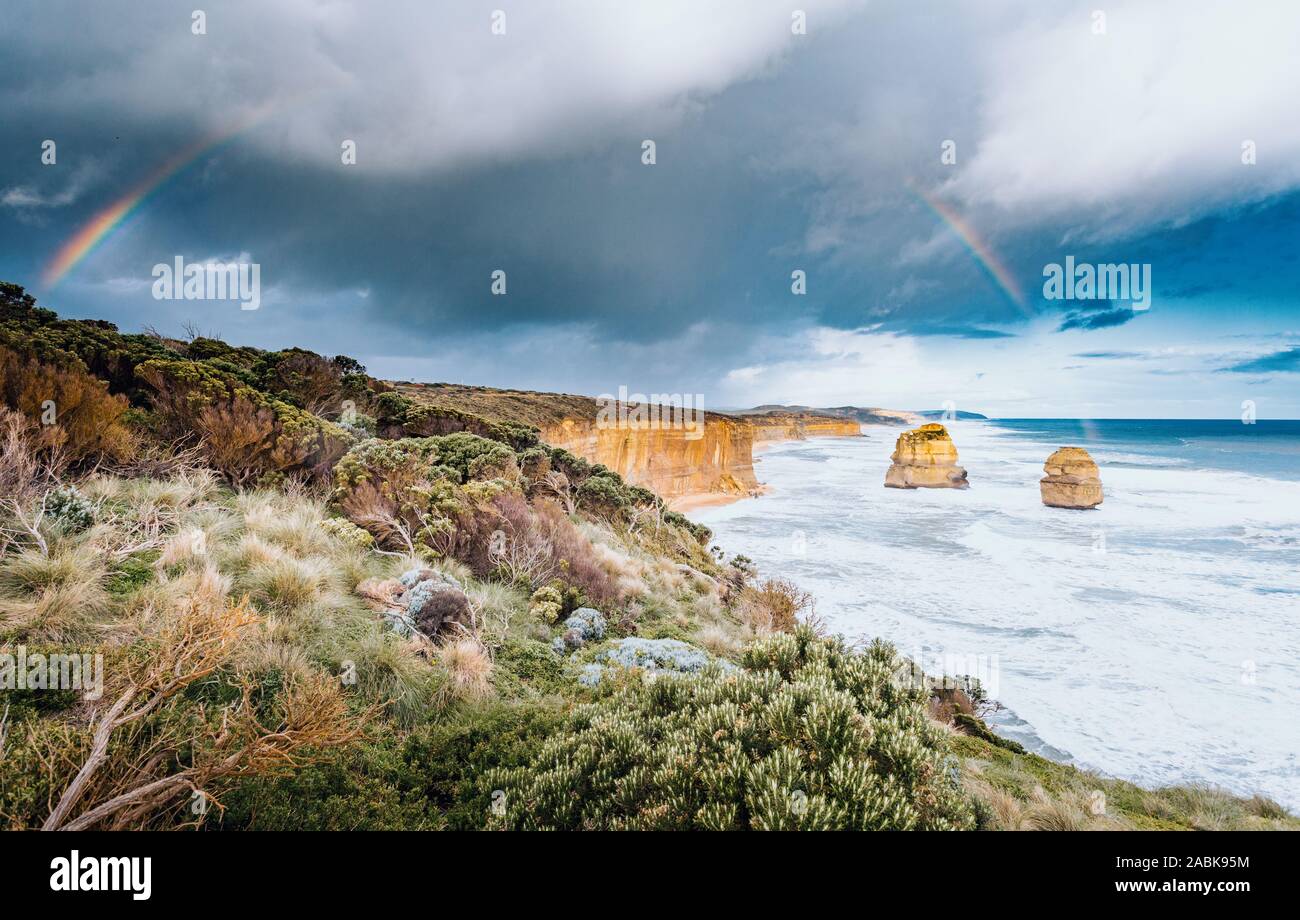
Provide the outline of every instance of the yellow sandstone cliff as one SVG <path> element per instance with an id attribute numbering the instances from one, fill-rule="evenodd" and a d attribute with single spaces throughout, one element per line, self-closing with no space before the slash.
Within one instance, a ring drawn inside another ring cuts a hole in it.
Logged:
<path id="1" fill-rule="evenodd" d="M 638 420 L 635 403 L 610 403 L 583 396 L 455 385 L 397 382 L 393 388 L 413 400 L 472 413 L 490 421 L 521 423 L 537 427 L 543 441 L 614 470 L 628 481 L 651 489 L 678 506 L 684 498 L 746 496 L 762 490 L 753 470 L 754 442 L 770 443 L 814 437 L 860 437 L 862 427 L 856 418 L 777 408 L 740 416 L 700 411 L 664 417 L 648 423 Z"/>
<path id="2" fill-rule="evenodd" d="M 561 447 L 594 463 L 603 464 L 633 483 L 649 488 L 667 499 L 703 493 L 745 496 L 760 488 L 752 466 L 753 427 L 746 422 L 708 412 L 701 432 L 681 428 L 661 427 L 599 426 L 595 419 L 568 418 L 542 428 L 542 439 L 553 446 Z"/>

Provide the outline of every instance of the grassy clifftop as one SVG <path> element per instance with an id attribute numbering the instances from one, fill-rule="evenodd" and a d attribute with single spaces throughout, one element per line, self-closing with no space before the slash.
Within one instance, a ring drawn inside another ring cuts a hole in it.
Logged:
<path id="1" fill-rule="evenodd" d="M 1141 791 L 1017 752 L 986 730 L 966 700 L 929 689 L 886 644 L 854 649 L 818 630 L 811 599 L 788 582 L 761 577 L 743 556 L 723 557 L 705 529 L 668 510 L 657 495 L 541 440 L 545 416 L 519 408 L 505 391 L 480 391 L 479 402 L 420 400 L 369 377 L 356 361 L 293 349 L 271 353 L 210 340 L 123 335 L 108 324 L 59 320 L 12 284 L 0 287 L 0 655 L 0 747 L 0 822 L 8 828 L 711 828 L 1282 827 L 1297 823 L 1272 803 L 1198 790 Z M 100 656 L 99 678 L 72 688 L 42 664 L 62 654 Z M 13 680 L 19 655 L 27 666 L 21 686 Z"/>
<path id="2" fill-rule="evenodd" d="M 494 421 L 507 421 L 528 425 L 540 429 L 557 425 L 568 419 L 595 420 L 597 412 L 596 399 L 586 396 L 465 386 L 456 384 L 397 382 L 393 385 L 397 392 L 419 403 L 466 411 Z"/>

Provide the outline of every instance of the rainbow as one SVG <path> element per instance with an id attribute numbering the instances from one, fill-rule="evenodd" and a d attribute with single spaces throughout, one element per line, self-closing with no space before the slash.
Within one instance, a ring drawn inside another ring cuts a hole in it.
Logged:
<path id="1" fill-rule="evenodd" d="M 993 282 L 1011 301 L 1018 308 L 1028 316 L 1034 315 L 1026 306 L 1024 294 L 1014 276 L 988 244 L 981 239 L 963 217 L 950 206 L 909 182 L 908 187 L 924 205 L 953 231 Z"/>
<path id="2" fill-rule="evenodd" d="M 150 195 L 167 181 L 204 155 L 248 129 L 261 119 L 262 115 L 256 115 L 230 128 L 207 136 L 176 153 L 110 205 L 97 213 L 64 242 L 47 264 L 41 276 L 42 283 L 47 290 L 53 288 L 115 229 L 123 223 Z"/>

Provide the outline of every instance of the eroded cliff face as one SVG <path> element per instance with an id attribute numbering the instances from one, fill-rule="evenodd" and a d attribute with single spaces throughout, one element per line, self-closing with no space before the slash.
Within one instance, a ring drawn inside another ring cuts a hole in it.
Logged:
<path id="1" fill-rule="evenodd" d="M 823 412 L 784 407 L 762 407 L 739 416 L 709 412 L 668 417 L 684 423 L 640 423 L 633 403 L 603 403 L 591 397 L 456 385 L 399 382 L 392 385 L 401 394 L 420 403 L 472 413 L 493 422 L 510 422 L 535 426 L 545 442 L 612 469 L 628 481 L 649 488 L 671 502 L 688 496 L 745 496 L 761 490 L 753 466 L 753 444 L 819 437 L 861 437 L 862 412 L 868 421 L 879 421 L 884 410 L 861 410 L 848 407 Z"/>
<path id="2" fill-rule="evenodd" d="M 705 493 L 746 495 L 760 488 L 752 466 L 753 425 L 721 415 L 707 414 L 701 431 L 666 427 L 599 426 L 594 418 L 568 418 L 542 427 L 542 439 L 551 445 L 563 448 L 592 462 L 605 465 L 631 482 L 651 489 L 666 499 Z"/>
<path id="3" fill-rule="evenodd" d="M 802 440 L 812 437 L 861 437 L 861 425 L 852 419 L 797 415 L 778 415 L 748 416 L 747 420 L 754 426 L 754 439 L 756 443 Z"/>

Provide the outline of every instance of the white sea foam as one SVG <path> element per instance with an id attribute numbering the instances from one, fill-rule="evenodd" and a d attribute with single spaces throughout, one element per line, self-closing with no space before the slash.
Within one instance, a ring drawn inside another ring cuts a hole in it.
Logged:
<path id="1" fill-rule="evenodd" d="M 775 445 L 764 451 L 759 477 L 776 487 L 770 496 L 695 513 L 726 550 L 752 556 L 766 573 L 787 575 L 814 592 L 833 628 L 853 637 L 883 635 L 905 652 L 997 660 L 997 698 L 1014 713 L 1002 725 L 1047 753 L 1148 785 L 1199 780 L 1246 794 L 1260 792 L 1300 808 L 1300 616 L 1300 482 L 1174 465 L 1107 467 L 1099 450 L 1106 500 L 1095 512 L 1043 507 L 1037 486 L 1044 460 L 1059 444 L 1008 437 L 991 423 L 957 422 L 949 426 L 973 485 L 969 491 L 884 489 L 882 483 L 897 430 L 868 428 L 864 439 L 816 440 Z"/>

